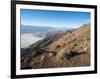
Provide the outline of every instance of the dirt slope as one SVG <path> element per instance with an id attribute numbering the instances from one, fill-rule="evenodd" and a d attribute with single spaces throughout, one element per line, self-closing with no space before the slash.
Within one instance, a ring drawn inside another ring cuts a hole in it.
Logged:
<path id="1" fill-rule="evenodd" d="M 90 64 L 90 24 L 86 24 L 72 32 L 68 33 L 67 32 L 62 34 L 58 34 L 54 37 L 51 39 L 45 40 L 47 41 L 40 43 L 42 44 L 39 44 L 37 48 L 39 49 L 37 50 L 32 50 L 32 52 L 21 56 L 21 67 L 22 69 L 41 68 L 48 68 L 65 67 L 72 67 L 89 66 Z"/>

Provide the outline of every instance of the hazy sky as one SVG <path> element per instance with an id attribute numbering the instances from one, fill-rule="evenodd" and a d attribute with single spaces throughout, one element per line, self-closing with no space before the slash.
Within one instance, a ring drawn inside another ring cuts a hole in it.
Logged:
<path id="1" fill-rule="evenodd" d="M 59 11 L 45 10 L 40 10 L 26 9 L 21 9 L 21 24 L 24 25 L 29 25 L 38 26 L 42 26 L 57 27 L 61 27 L 59 28 L 64 27 L 71 28 L 75 28 L 84 24 L 90 22 L 90 12 L 78 12 L 64 11 Z"/>

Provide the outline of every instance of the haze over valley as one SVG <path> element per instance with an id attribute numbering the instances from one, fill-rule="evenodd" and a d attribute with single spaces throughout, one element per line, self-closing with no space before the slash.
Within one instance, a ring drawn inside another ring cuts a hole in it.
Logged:
<path id="1" fill-rule="evenodd" d="M 61 33 L 67 31 L 65 28 L 58 28 L 48 27 L 44 26 L 46 27 L 40 26 L 32 26 L 26 25 L 28 26 L 22 25 L 21 28 L 21 48 L 26 48 L 32 44 L 36 42 L 45 38 L 49 37 L 58 33 Z M 72 29 L 68 29 L 68 31 L 74 30 Z"/>

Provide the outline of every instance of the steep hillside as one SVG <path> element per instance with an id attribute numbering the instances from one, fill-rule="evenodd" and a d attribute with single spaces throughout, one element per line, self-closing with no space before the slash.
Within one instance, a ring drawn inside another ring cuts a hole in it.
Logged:
<path id="1" fill-rule="evenodd" d="M 89 66 L 90 64 L 90 24 L 86 24 L 72 32 L 66 32 L 57 34 L 49 38 L 45 38 L 44 40 L 41 40 L 34 44 L 29 47 L 27 51 L 31 53 L 26 53 L 21 55 L 21 68 L 24 69 L 30 69 L 35 68 L 33 69 L 40 68 L 48 68 L 65 67 L 72 67 Z"/>

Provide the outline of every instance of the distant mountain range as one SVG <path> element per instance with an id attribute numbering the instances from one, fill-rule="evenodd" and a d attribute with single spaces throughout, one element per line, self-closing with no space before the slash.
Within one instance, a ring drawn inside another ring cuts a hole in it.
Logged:
<path id="1" fill-rule="evenodd" d="M 90 25 L 91 27 L 90 23 L 88 24 L 86 24 L 77 29 L 70 32 L 60 32 L 54 35 L 52 35 L 49 37 L 42 39 L 44 40 L 39 40 L 39 41 L 35 43 L 30 45 L 29 47 L 25 49 L 26 48 L 21 49 L 21 69 L 34 69 L 45 68 L 49 68 L 66 67 L 77 67 L 86 66 L 90 66 Z"/>
<path id="2" fill-rule="evenodd" d="M 74 30 L 76 29 L 64 27 L 60 28 L 57 27 L 53 28 L 55 27 L 43 26 L 35 26 L 25 25 L 21 25 L 21 33 L 36 33 L 40 32 L 41 34 L 41 32 L 45 33 L 58 32 L 67 32 L 65 31 L 70 32 Z"/>
<path id="3" fill-rule="evenodd" d="M 35 26 L 25 25 L 21 25 L 21 33 L 28 33 L 41 32 L 46 32 L 56 29 L 52 27 L 40 26 Z"/>

